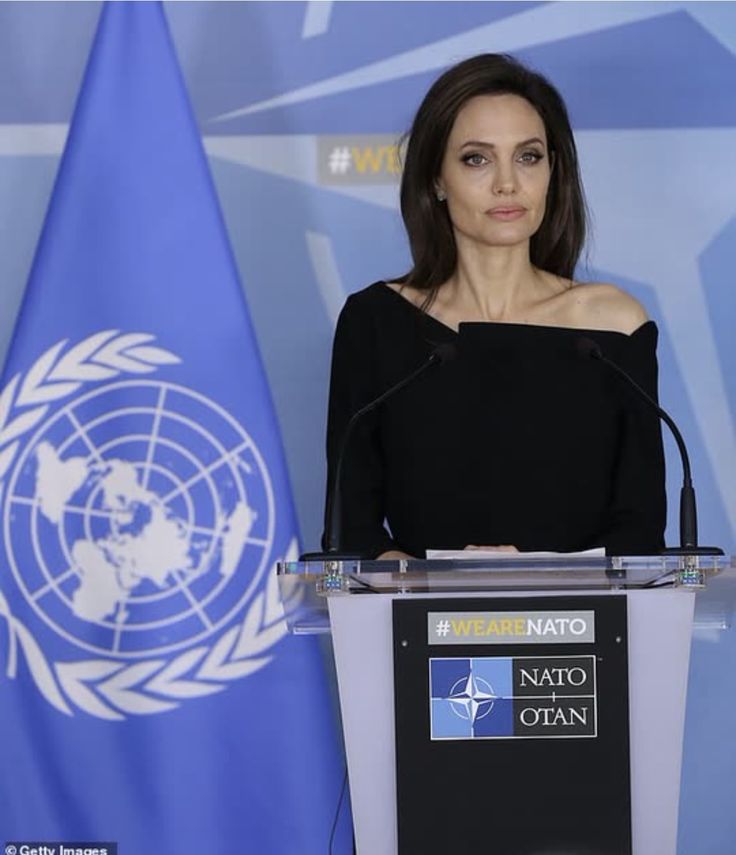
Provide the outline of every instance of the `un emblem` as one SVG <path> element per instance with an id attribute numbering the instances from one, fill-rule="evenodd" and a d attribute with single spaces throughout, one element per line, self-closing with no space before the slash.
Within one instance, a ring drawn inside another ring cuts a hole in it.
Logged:
<path id="1" fill-rule="evenodd" d="M 274 497 L 268 470 L 253 439 L 228 412 L 207 397 L 183 386 L 125 375 L 151 373 L 161 365 L 180 361 L 175 355 L 151 344 L 153 336 L 106 331 L 66 349 L 62 341 L 41 356 L 25 376 L 15 376 L 0 396 L 0 502 L 5 558 L 24 603 L 54 634 L 85 653 L 79 661 L 53 661 L 0 592 L 0 613 L 10 625 L 9 672 L 14 674 L 19 652 L 24 654 L 37 685 L 49 701 L 67 713 L 77 707 L 96 716 L 118 719 L 127 714 L 169 710 L 182 699 L 221 690 L 224 682 L 250 674 L 270 661 L 262 655 L 287 632 L 273 572 L 263 586 L 270 568 L 275 524 Z"/>

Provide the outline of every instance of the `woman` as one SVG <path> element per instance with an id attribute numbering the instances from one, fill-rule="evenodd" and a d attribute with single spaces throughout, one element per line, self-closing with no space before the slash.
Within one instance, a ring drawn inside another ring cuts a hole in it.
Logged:
<path id="1" fill-rule="evenodd" d="M 376 283 L 349 298 L 338 321 L 334 344 L 327 439 L 329 476 L 350 416 L 425 361 L 439 343 L 451 343 L 458 358 L 431 370 L 380 408 L 351 436 L 342 471 L 342 547 L 374 558 L 422 557 L 427 548 L 495 547 L 501 549 L 571 551 L 604 546 L 610 554 L 647 554 L 662 548 L 665 514 L 663 454 L 658 420 L 602 364 L 579 355 L 581 337 L 590 339 L 656 397 L 656 329 L 637 300 L 611 284 L 579 284 L 572 278 L 585 238 L 585 211 L 574 142 L 564 102 L 547 80 L 504 55 L 480 55 L 453 67 L 436 81 L 421 104 L 410 131 L 401 190 L 401 208 L 415 265 L 397 281 Z"/>

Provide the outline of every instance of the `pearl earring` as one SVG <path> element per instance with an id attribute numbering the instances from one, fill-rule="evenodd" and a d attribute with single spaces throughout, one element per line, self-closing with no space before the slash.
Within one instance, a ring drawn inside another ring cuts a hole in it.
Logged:
<path id="1" fill-rule="evenodd" d="M 443 202 L 447 199 L 446 194 L 443 190 L 437 188 L 436 193 L 436 198 L 438 202 Z"/>

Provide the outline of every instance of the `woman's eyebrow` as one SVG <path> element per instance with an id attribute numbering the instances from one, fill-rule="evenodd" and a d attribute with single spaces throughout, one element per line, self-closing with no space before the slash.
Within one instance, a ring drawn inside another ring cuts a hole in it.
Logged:
<path id="1" fill-rule="evenodd" d="M 460 148 L 471 147 L 481 147 L 493 149 L 497 147 L 495 143 L 484 141 L 470 140 L 461 144 Z M 545 144 L 542 138 L 534 137 L 517 143 L 516 148 L 521 147 L 536 143 L 544 146 Z"/>

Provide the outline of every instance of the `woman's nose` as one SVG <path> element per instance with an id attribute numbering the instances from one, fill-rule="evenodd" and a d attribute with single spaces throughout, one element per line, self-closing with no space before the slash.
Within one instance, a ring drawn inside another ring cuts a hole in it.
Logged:
<path id="1" fill-rule="evenodd" d="M 499 166 L 494 174 L 492 190 L 495 195 L 507 195 L 516 192 L 516 177 L 512 166 Z"/>

